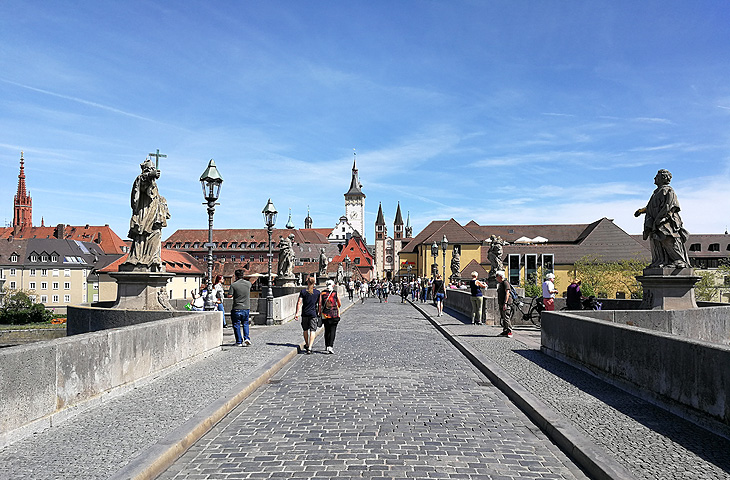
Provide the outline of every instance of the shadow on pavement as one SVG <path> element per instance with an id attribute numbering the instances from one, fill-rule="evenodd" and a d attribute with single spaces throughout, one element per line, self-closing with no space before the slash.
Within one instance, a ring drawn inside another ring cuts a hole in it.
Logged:
<path id="1" fill-rule="evenodd" d="M 548 356 L 539 351 L 526 349 L 513 351 L 552 374 L 570 383 L 580 390 L 592 396 L 648 428 L 668 438 L 726 472 L 730 472 L 730 440 L 714 433 L 599 379 L 570 365 Z"/>

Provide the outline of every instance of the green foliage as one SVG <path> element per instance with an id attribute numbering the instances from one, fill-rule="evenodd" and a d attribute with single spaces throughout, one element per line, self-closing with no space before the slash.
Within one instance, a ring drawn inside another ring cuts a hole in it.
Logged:
<path id="1" fill-rule="evenodd" d="M 525 297 L 542 297 L 542 283 L 544 280 L 544 271 L 542 266 L 538 266 L 536 274 L 532 274 L 528 277 L 527 281 L 524 286 L 525 292 Z M 557 278 L 552 281 L 558 290 L 559 282 Z"/>
<path id="2" fill-rule="evenodd" d="M 642 298 L 643 290 L 635 277 L 640 275 L 648 263 L 635 259 L 623 260 L 619 262 L 603 262 L 600 255 L 584 256 L 574 264 L 576 277 L 581 280 L 581 291 L 584 296 L 606 297 L 620 291 L 627 292 L 631 298 Z"/>
<path id="3" fill-rule="evenodd" d="M 695 274 L 701 278 L 695 285 L 695 295 L 697 300 L 704 301 L 712 301 L 717 289 L 715 285 L 716 275 L 714 272 L 704 271 L 696 271 Z"/>
<path id="4" fill-rule="evenodd" d="M 27 294 L 21 291 L 16 291 L 6 295 L 4 302 L 0 310 L 0 323 L 3 324 L 22 325 L 21 324 L 50 322 L 53 316 L 51 312 L 46 310 L 43 304 L 33 302 Z"/>

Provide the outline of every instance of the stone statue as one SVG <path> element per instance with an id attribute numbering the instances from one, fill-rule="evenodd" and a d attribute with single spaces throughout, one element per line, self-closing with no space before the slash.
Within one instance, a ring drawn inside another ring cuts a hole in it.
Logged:
<path id="1" fill-rule="evenodd" d="M 459 251 L 455 249 L 452 258 L 450 267 L 451 271 L 451 278 L 460 278 L 460 256 Z"/>
<path id="2" fill-rule="evenodd" d="M 344 272 L 343 267 L 341 262 L 340 264 L 338 264 L 337 274 L 337 278 L 336 279 L 338 284 L 343 284 L 344 282 Z"/>
<path id="3" fill-rule="evenodd" d="M 160 177 L 160 172 L 149 158 L 140 165 L 142 172 L 134 181 L 131 196 L 132 215 L 128 235 L 132 242 L 130 253 L 125 264 L 134 268 L 150 271 L 162 271 L 161 252 L 161 229 L 165 227 L 170 216 L 165 198 L 160 195 L 155 180 Z"/>
<path id="4" fill-rule="evenodd" d="M 319 258 L 319 269 L 318 273 L 320 277 L 322 277 L 326 276 L 327 272 L 328 259 L 325 253 L 325 249 L 321 247 Z"/>
<path id="5" fill-rule="evenodd" d="M 504 269 L 504 265 L 502 260 L 503 254 L 503 250 L 504 240 L 499 237 L 495 235 L 491 235 L 490 240 L 491 243 L 488 252 L 488 259 L 491 266 L 489 275 L 493 277 L 496 272 Z"/>
<path id="6" fill-rule="evenodd" d="M 654 181 L 657 187 L 652 194 L 646 207 L 639 209 L 634 213 L 635 217 L 645 214 L 643 233 L 643 238 L 650 241 L 652 256 L 652 261 L 649 267 L 664 267 L 687 268 L 690 264 L 685 246 L 689 233 L 684 228 L 679 214 L 680 208 L 676 193 L 669 184 L 673 175 L 667 170 L 661 168 L 656 175 Z"/>
<path id="7" fill-rule="evenodd" d="M 293 276 L 294 257 L 293 246 L 293 242 L 294 235 L 290 234 L 287 238 L 282 239 L 279 247 L 278 268 L 278 276 L 284 278 L 292 278 Z"/>

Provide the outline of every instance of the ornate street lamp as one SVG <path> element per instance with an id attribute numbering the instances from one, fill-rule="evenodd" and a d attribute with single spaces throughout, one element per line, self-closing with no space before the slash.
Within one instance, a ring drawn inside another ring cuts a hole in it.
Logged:
<path id="1" fill-rule="evenodd" d="M 349 257 L 349 256 L 345 258 L 345 259 L 347 274 L 347 280 L 349 284 L 350 277 L 351 277 L 350 273 L 350 269 L 351 261 Z"/>
<path id="2" fill-rule="evenodd" d="M 412 266 L 411 264 L 407 264 L 408 281 L 409 281 L 413 280 L 411 278 Z"/>
<path id="3" fill-rule="evenodd" d="M 432 274 L 435 278 L 437 271 L 437 259 L 439 248 L 439 247 L 435 240 L 434 241 L 431 247 L 431 253 L 433 257 L 432 272 Z"/>
<path id="4" fill-rule="evenodd" d="M 444 233 L 444 235 L 441 242 L 441 246 L 443 253 L 443 280 L 445 285 L 446 283 L 446 278 L 445 271 L 446 265 L 445 263 L 446 253 L 448 246 L 448 241 L 446 236 Z"/>
<path id="5" fill-rule="evenodd" d="M 206 169 L 203 173 L 200 178 L 203 194 L 207 204 L 207 209 L 209 222 L 208 231 L 208 241 L 205 245 L 208 249 L 207 261 L 209 286 L 211 289 L 213 279 L 212 275 L 213 267 L 213 250 L 214 246 L 213 239 L 213 219 L 216 203 L 219 197 L 221 186 L 223 182 L 223 178 L 218 171 L 213 159 L 211 159 Z M 213 296 L 209 295 L 206 297 L 205 310 L 213 310 L 214 306 L 211 300 Z"/>
<path id="6" fill-rule="evenodd" d="M 273 315 L 272 263 L 273 254 L 272 251 L 272 236 L 273 228 L 276 222 L 277 212 L 270 198 L 262 212 L 267 229 L 268 235 L 268 290 L 266 298 L 267 309 L 266 316 L 266 324 L 271 326 L 274 322 Z"/>

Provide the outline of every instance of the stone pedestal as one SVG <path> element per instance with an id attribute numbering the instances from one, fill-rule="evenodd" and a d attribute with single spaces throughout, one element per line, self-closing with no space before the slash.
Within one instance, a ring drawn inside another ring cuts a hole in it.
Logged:
<path id="1" fill-rule="evenodd" d="M 117 309 L 140 310 L 173 310 L 167 292 L 167 283 L 175 274 L 163 272 L 125 271 L 110 273 L 109 275 L 116 280 L 118 289 L 117 300 L 113 308 Z"/>
<path id="2" fill-rule="evenodd" d="M 294 276 L 289 277 L 281 276 L 277 276 L 274 281 L 274 285 L 276 286 L 283 287 L 295 287 L 296 285 L 296 277 Z"/>
<path id="3" fill-rule="evenodd" d="M 643 286 L 643 299 L 641 309 L 648 310 L 681 310 L 697 308 L 694 291 L 694 286 L 701 277 L 695 276 L 692 268 L 678 268 L 661 267 L 657 268 L 645 268 L 642 276 L 635 277 Z"/>

